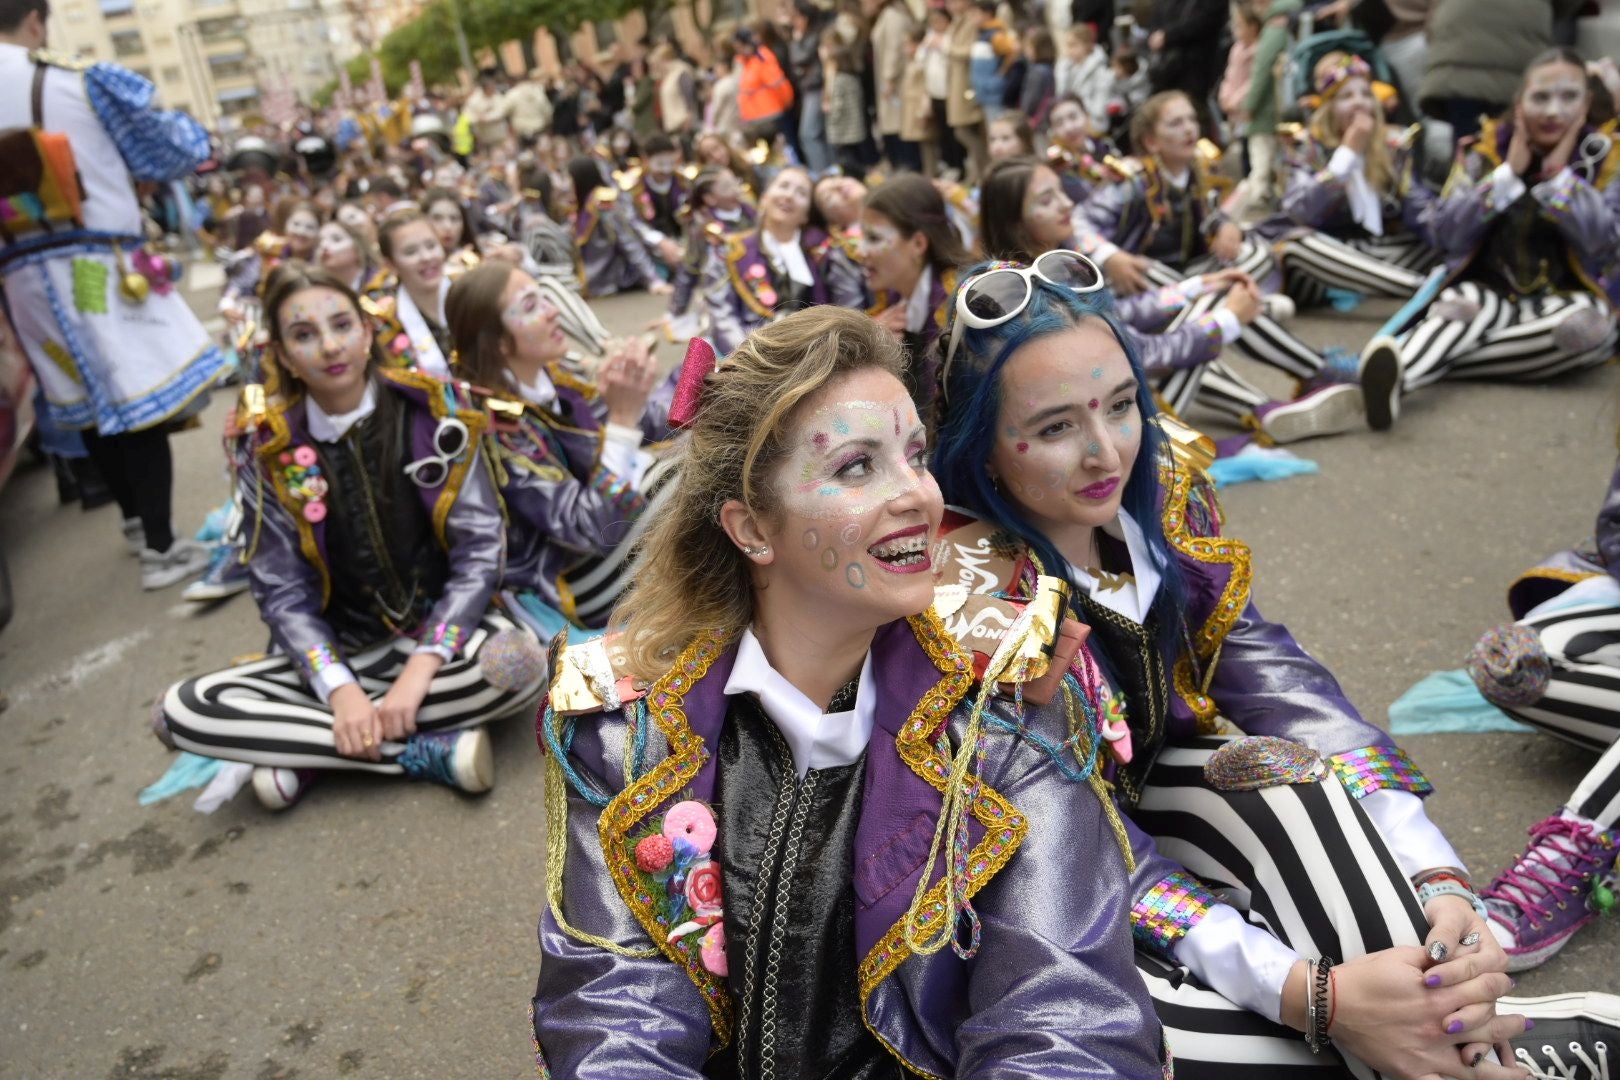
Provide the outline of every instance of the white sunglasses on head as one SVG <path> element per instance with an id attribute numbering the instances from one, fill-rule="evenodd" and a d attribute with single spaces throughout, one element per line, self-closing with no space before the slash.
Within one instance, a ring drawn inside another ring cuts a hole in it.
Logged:
<path id="1" fill-rule="evenodd" d="M 960 343 L 964 325 L 976 329 L 989 329 L 1003 324 L 1018 316 L 1028 307 L 1035 291 L 1030 279 L 1037 277 L 1049 284 L 1083 295 L 1100 291 L 1104 286 L 1103 275 L 1094 262 L 1077 251 L 1058 249 L 1041 254 L 1027 268 L 1010 263 L 1001 264 L 969 279 L 961 285 L 956 294 L 954 323 L 941 371 L 941 391 L 944 396 L 952 363 Z"/>

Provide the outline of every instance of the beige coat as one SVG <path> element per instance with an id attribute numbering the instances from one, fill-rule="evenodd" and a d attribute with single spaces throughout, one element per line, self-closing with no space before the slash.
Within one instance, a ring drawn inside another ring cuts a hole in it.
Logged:
<path id="1" fill-rule="evenodd" d="M 973 95 L 970 71 L 972 49 L 977 39 L 977 31 L 964 13 L 952 22 L 949 33 L 949 60 L 946 122 L 951 127 L 968 127 L 982 123 L 984 116 L 983 110 Z"/>
<path id="2" fill-rule="evenodd" d="M 673 134 L 695 128 L 699 119 L 687 96 L 682 90 L 682 82 L 687 80 L 694 93 L 696 89 L 696 74 L 690 66 L 678 59 L 670 62 L 658 84 L 658 90 L 662 124 L 665 132 Z"/>
<path id="3" fill-rule="evenodd" d="M 927 92 L 924 60 L 919 56 L 908 63 L 902 81 L 899 138 L 911 142 L 924 142 L 933 138 L 931 117 L 932 103 Z"/>
<path id="4" fill-rule="evenodd" d="M 885 5 L 875 20 L 870 37 L 874 69 L 877 129 L 880 134 L 893 135 L 900 131 L 902 110 L 900 85 L 905 72 L 907 38 L 913 24 L 903 2 L 892 2 Z"/>

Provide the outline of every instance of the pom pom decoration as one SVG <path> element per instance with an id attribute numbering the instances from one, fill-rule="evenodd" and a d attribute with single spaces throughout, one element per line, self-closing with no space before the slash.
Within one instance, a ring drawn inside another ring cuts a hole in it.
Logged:
<path id="1" fill-rule="evenodd" d="M 702 338 L 695 337 L 689 342 L 673 395 L 669 417 L 671 426 L 678 428 L 688 427 L 694 420 L 701 396 L 704 378 L 719 368 L 718 359 L 712 346 Z"/>
<path id="2" fill-rule="evenodd" d="M 517 691 L 539 685 L 545 678 L 547 671 L 547 657 L 545 651 L 529 631 L 518 629 L 500 630 L 490 637 L 479 651 L 480 673 L 490 685 L 501 691 Z"/>
<path id="3" fill-rule="evenodd" d="M 1595 349 L 1604 342 L 1610 332 L 1611 321 L 1594 308 L 1582 306 L 1574 310 L 1555 327 L 1552 334 L 1554 343 L 1567 354 L 1578 355 Z"/>
<path id="4" fill-rule="evenodd" d="M 1326 772 L 1326 766 L 1317 751 L 1293 741 L 1274 736 L 1248 736 L 1223 744 L 1204 765 L 1205 780 L 1215 789 L 1221 791 L 1246 791 L 1287 784 L 1298 784 L 1318 781 Z"/>
<path id="5" fill-rule="evenodd" d="M 674 861 L 675 852 L 672 842 L 662 835 L 650 835 L 637 842 L 634 852 L 637 868 L 650 874 L 656 874 L 668 867 Z"/>
<path id="6" fill-rule="evenodd" d="M 1482 695 L 1491 702 L 1504 707 L 1523 707 L 1533 705 L 1545 694 L 1550 674 L 1550 664 L 1539 637 L 1534 630 L 1519 623 L 1512 623 L 1496 627 L 1486 633 L 1475 646 L 1468 662 L 1467 671 Z"/>

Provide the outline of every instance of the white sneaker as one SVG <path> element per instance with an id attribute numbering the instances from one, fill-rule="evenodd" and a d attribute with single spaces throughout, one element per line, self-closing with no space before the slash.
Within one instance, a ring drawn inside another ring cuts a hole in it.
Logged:
<path id="1" fill-rule="evenodd" d="M 1292 320 L 1297 312 L 1297 306 L 1290 296 L 1280 293 L 1274 293 L 1262 296 L 1262 313 L 1275 322 L 1281 323 Z"/>
<path id="2" fill-rule="evenodd" d="M 1372 339 L 1362 351 L 1358 375 L 1366 407 L 1366 416 L 1369 427 L 1377 431 L 1389 430 L 1399 415 L 1404 375 L 1404 366 L 1399 343 L 1393 336 L 1381 335 Z"/>
<path id="3" fill-rule="evenodd" d="M 252 769 L 251 784 L 255 795 L 265 808 L 272 811 L 280 811 L 289 808 L 301 799 L 313 782 L 316 770 L 297 769 L 259 766 Z"/>
<path id="4" fill-rule="evenodd" d="M 148 548 L 140 552 L 142 589 L 153 590 L 169 587 L 204 570 L 208 565 L 210 557 L 209 548 L 191 539 L 176 538 L 168 551 L 160 553 Z"/>
<path id="5" fill-rule="evenodd" d="M 127 518 L 122 521 L 121 528 L 126 547 L 131 555 L 139 556 L 146 548 L 144 528 L 139 518 Z"/>
<path id="6" fill-rule="evenodd" d="M 1318 388 L 1291 402 L 1266 404 L 1256 409 L 1255 416 L 1260 430 L 1278 444 L 1286 444 L 1309 438 L 1340 434 L 1358 428 L 1363 421 L 1364 408 L 1361 387 L 1341 383 Z"/>

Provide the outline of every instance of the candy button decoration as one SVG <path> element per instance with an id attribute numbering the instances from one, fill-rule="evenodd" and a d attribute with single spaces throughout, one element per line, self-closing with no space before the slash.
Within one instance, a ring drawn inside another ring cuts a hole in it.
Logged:
<path id="1" fill-rule="evenodd" d="M 300 514 L 307 523 L 317 524 L 324 520 L 329 512 L 324 500 L 329 490 L 329 483 L 324 479 L 314 448 L 306 445 L 282 452 L 278 459 L 282 466 L 283 478 L 289 495 L 301 501 Z"/>

